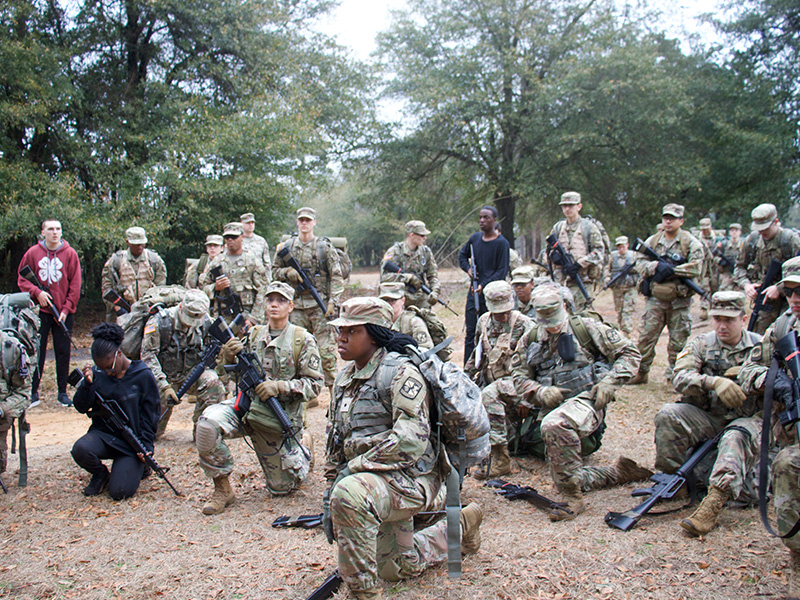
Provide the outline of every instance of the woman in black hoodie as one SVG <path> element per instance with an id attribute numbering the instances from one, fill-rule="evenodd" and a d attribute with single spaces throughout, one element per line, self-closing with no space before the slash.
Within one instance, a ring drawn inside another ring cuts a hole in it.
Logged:
<path id="1" fill-rule="evenodd" d="M 91 349 L 94 366 L 88 365 L 83 368 L 84 382 L 77 389 L 73 399 L 75 408 L 83 414 L 93 410 L 98 395 L 107 400 L 115 400 L 128 417 L 129 425 L 149 453 L 153 452 L 156 428 L 159 415 L 159 393 L 156 381 L 150 369 L 141 360 L 129 360 L 120 349 L 124 334 L 119 324 L 103 323 L 93 327 L 92 334 L 94 340 Z M 86 496 L 98 496 L 107 486 L 112 499 L 119 500 L 130 497 L 136 492 L 143 475 L 145 465 L 118 432 L 113 429 L 101 415 L 91 414 L 92 424 L 87 433 L 76 442 L 72 449 L 72 455 L 76 463 L 92 475 L 90 482 L 83 492 Z M 105 458 L 113 460 L 110 472 L 102 462 Z"/>

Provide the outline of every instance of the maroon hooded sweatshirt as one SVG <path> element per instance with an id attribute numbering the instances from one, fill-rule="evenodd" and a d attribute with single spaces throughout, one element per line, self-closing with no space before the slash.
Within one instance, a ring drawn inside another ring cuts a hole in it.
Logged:
<path id="1" fill-rule="evenodd" d="M 58 248 L 53 251 L 49 250 L 44 241 L 40 241 L 26 251 L 18 267 L 18 271 L 28 264 L 31 268 L 41 283 L 50 294 L 58 311 L 70 314 L 75 313 L 81 290 L 81 269 L 77 252 L 63 239 Z M 18 273 L 18 285 L 21 291 L 30 293 L 32 299 L 38 299 L 39 289 L 20 275 Z M 42 308 L 45 312 L 51 312 L 46 308 Z M 54 315 L 56 319 L 60 316 Z"/>

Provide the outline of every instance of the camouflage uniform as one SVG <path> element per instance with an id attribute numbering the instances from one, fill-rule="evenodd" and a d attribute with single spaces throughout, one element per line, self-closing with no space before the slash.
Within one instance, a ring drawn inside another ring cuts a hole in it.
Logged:
<path id="1" fill-rule="evenodd" d="M 705 256 L 703 262 L 705 269 L 702 279 L 701 287 L 707 291 L 710 298 L 719 288 L 719 283 L 720 279 L 718 266 L 714 259 L 713 254 L 717 244 L 717 239 L 715 234 L 711 230 L 711 235 L 705 235 L 702 228 L 697 238 L 703 244 L 705 251 Z M 708 310 L 710 306 L 710 300 L 701 297 L 700 302 L 700 316 L 702 320 L 708 317 Z M 701 222 L 701 227 L 706 224 L 703 224 L 704 218 Z M 710 226 L 710 218 L 708 225 Z"/>
<path id="2" fill-rule="evenodd" d="M 251 413 L 247 413 L 242 421 L 234 411 L 234 399 L 228 399 L 205 409 L 198 422 L 198 449 L 200 464 L 205 474 L 212 479 L 229 475 L 233 469 L 233 459 L 225 440 L 248 435 L 264 472 L 268 489 L 272 495 L 285 495 L 296 489 L 307 477 L 310 467 L 309 460 L 293 441 L 284 443 L 281 431 L 265 430 L 248 418 Z M 268 325 L 252 328 L 245 344 L 245 351 L 254 352 L 266 375 L 267 380 L 289 382 L 291 393 L 277 397 L 297 431 L 297 439 L 302 440 L 306 403 L 318 395 L 322 385 L 320 358 L 315 339 L 310 333 L 290 323 L 274 338 Z M 216 444 L 208 449 L 201 447 L 199 429 L 210 424 L 216 431 Z M 262 402 L 253 394 L 252 403 Z"/>
<path id="3" fill-rule="evenodd" d="M 733 270 L 720 264 L 720 257 L 715 257 L 714 259 L 718 266 L 719 280 L 719 291 L 735 291 L 740 289 L 735 280 Z M 720 249 L 722 254 L 735 266 L 737 262 L 744 243 L 744 238 L 740 237 L 737 243 L 729 239 L 724 240 L 721 244 Z"/>
<path id="4" fill-rule="evenodd" d="M 224 252 L 210 262 L 206 271 L 199 276 L 198 284 L 212 301 L 212 315 L 218 315 L 218 307 L 214 300 L 217 293 L 214 289 L 216 283 L 211 279 L 210 271 L 218 266 L 222 266 L 222 274 L 228 277 L 230 281 L 230 291 L 239 295 L 244 316 L 252 321 L 263 323 L 265 319 L 264 307 L 265 303 L 265 291 L 268 284 L 268 276 L 260 259 L 248 251 L 243 250 L 239 255 L 234 256 Z"/>
<path id="5" fill-rule="evenodd" d="M 438 267 L 430 247 L 423 244 L 414 250 L 410 249 L 406 241 L 396 243 L 388 249 L 382 259 L 380 275 L 380 282 L 393 281 L 399 281 L 406 283 L 412 274 L 420 278 L 425 285 L 438 296 L 440 292 L 440 284 L 438 276 Z M 406 306 L 414 305 L 424 309 L 430 307 L 428 300 L 428 294 L 424 293 L 421 288 L 415 291 L 406 285 Z M 392 261 L 402 269 L 403 273 L 391 273 L 384 270 L 384 266 L 387 261 Z"/>
<path id="6" fill-rule="evenodd" d="M 207 272 L 211 259 L 207 253 L 203 253 L 198 260 L 193 262 L 187 269 L 184 284 L 187 289 L 198 289 L 199 276 Z M 207 250 L 209 245 L 224 247 L 224 241 L 222 235 L 211 234 L 206 237 L 205 245 Z"/>
<path id="7" fill-rule="evenodd" d="M 604 247 L 601 233 L 596 224 L 580 216 L 575 223 L 570 224 L 564 219 L 557 222 L 549 233 L 556 235 L 559 243 L 566 253 L 570 253 L 575 260 L 586 259 L 590 265 L 580 268 L 579 275 L 587 290 L 590 294 L 594 280 L 601 277 L 604 264 Z M 555 279 L 568 288 L 573 294 L 577 312 L 581 312 L 586 306 L 586 299 L 575 281 L 566 275 L 558 265 L 553 265 Z M 588 234 L 588 240 L 584 239 Z"/>
<path id="8" fill-rule="evenodd" d="M 611 287 L 620 330 L 628 336 L 633 332 L 633 317 L 636 307 L 637 292 L 636 294 L 637 275 L 634 268 Z M 611 252 L 610 265 L 610 278 L 614 277 L 627 266 L 635 262 L 635 253 L 629 249 L 623 256 L 617 249 Z"/>
<path id="9" fill-rule="evenodd" d="M 507 323 L 501 323 L 494 319 L 491 312 L 484 313 L 479 319 L 476 330 L 475 349 L 464 368 L 467 373 L 482 386 L 487 385 L 501 378 L 511 375 L 511 360 L 518 342 L 534 325 L 533 320 L 516 310 L 511 310 Z M 481 350 L 481 361 L 480 368 L 476 367 L 476 356 L 479 346 Z"/>
<path id="10" fill-rule="evenodd" d="M 404 310 L 392 325 L 392 330 L 409 335 L 416 340 L 420 348 L 425 349 L 433 348 L 434 345 L 428 329 L 423 319 L 416 314 L 411 310 Z"/>
<path id="11" fill-rule="evenodd" d="M 272 264 L 269 247 L 267 241 L 261 236 L 254 233 L 250 238 L 243 234 L 243 250 L 250 252 L 260 259 L 264 267 L 267 277 L 267 281 L 271 282 L 271 276 Z"/>
<path id="12" fill-rule="evenodd" d="M 5 472 L 7 465 L 7 434 L 15 419 L 23 415 L 31 403 L 31 382 L 29 369 L 33 369 L 37 366 L 29 364 L 28 357 L 22 345 L 16 338 L 5 331 L 0 331 L 0 473 Z"/>
<path id="13" fill-rule="evenodd" d="M 797 483 L 800 479 L 800 447 L 793 445 L 784 448 L 777 454 L 772 465 L 774 500 L 775 510 L 778 522 L 778 533 L 785 536 L 800 518 L 800 488 Z M 795 535 L 789 538 L 785 538 L 781 540 L 789 549 L 796 553 L 800 552 L 800 536 Z"/>
<path id="14" fill-rule="evenodd" d="M 101 291 L 103 296 L 112 288 L 123 297 L 128 303 L 132 304 L 143 296 L 146 291 L 153 287 L 166 284 L 167 273 L 165 263 L 157 253 L 149 249 L 145 248 L 138 257 L 134 257 L 128 249 L 118 251 L 107 260 L 102 270 L 101 283 Z M 107 320 L 115 320 L 116 314 L 111 303 L 105 300 Z"/>

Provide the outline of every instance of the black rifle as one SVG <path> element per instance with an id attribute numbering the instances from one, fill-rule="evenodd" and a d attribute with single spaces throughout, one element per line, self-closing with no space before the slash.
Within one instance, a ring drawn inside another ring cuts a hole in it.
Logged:
<path id="1" fill-rule="evenodd" d="M 180 492 L 173 486 L 166 476 L 170 467 L 162 467 L 148 451 L 131 428 L 128 416 L 115 400 L 102 398 L 99 393 L 94 392 L 95 400 L 94 406 L 91 410 L 89 416 L 94 417 L 96 413 L 108 423 L 114 430 L 118 432 L 139 459 L 143 462 L 154 472 L 165 481 L 176 495 L 181 496 Z M 78 390 L 85 381 L 80 370 L 76 368 L 69 375 L 67 382 Z"/>
<path id="2" fill-rule="evenodd" d="M 797 430 L 797 439 L 800 440 L 800 349 L 798 345 L 797 332 L 791 331 L 775 343 L 775 354 L 786 366 L 792 377 L 792 397 L 790 403 L 785 406 L 785 410 L 779 413 L 779 420 L 785 429 L 795 426 Z"/>
<path id="3" fill-rule="evenodd" d="M 48 299 L 47 302 L 49 310 L 63 332 L 67 335 L 73 348 L 77 349 L 77 347 L 72 339 L 71 334 L 66 325 L 60 318 L 60 313 L 55 306 L 51 299 Z M 41 291 L 49 293 L 48 288 L 44 287 L 40 282 L 31 268 L 26 264 L 19 272 L 20 275 L 41 290 Z"/>
<path id="4" fill-rule="evenodd" d="M 120 309 L 115 313 L 118 315 L 123 315 L 131 312 L 131 306 L 115 289 L 110 289 L 103 295 L 103 299 L 109 302 Z"/>
<path id="5" fill-rule="evenodd" d="M 551 267 L 545 264 L 534 258 L 531 258 L 530 261 L 531 263 L 540 267 L 544 269 L 549 277 L 553 278 L 554 275 Z"/>
<path id="6" fill-rule="evenodd" d="M 291 254 L 288 245 L 278 251 L 277 256 L 281 258 L 301 276 L 302 280 L 302 284 L 296 288 L 297 292 L 301 293 L 307 290 L 310 292 L 313 298 L 323 312 L 327 314 L 327 307 L 321 296 L 311 280 L 308 274 Z"/>
<path id="7" fill-rule="evenodd" d="M 635 262 L 627 265 L 616 275 L 612 278 L 604 285 L 603 290 L 604 291 L 615 284 L 619 280 L 626 276 L 635 266 Z"/>
<path id="8" fill-rule="evenodd" d="M 337 569 L 306 599 L 309 600 L 326 600 L 332 596 L 339 588 L 343 582 L 343 581 Z"/>
<path id="9" fill-rule="evenodd" d="M 495 493 L 503 496 L 510 500 L 523 499 L 535 506 L 541 508 L 548 510 L 560 510 L 569 514 L 573 514 L 566 503 L 554 501 L 540 494 L 533 488 L 529 486 L 521 486 L 504 481 L 500 479 L 494 479 L 486 482 L 485 485 L 494 488 Z"/>
<path id="10" fill-rule="evenodd" d="M 385 272 L 394 273 L 404 273 L 403 269 L 398 265 L 392 261 L 386 261 L 383 268 Z M 443 305 L 455 315 L 458 316 L 458 313 L 438 297 L 437 302 Z M 429 287 L 422 283 L 420 288 L 424 293 L 429 295 L 433 292 Z M 413 285 L 407 282 L 406 286 L 415 291 Z M 422 281 L 421 276 L 419 281 Z"/>
<path id="11" fill-rule="evenodd" d="M 764 278 L 759 288 L 758 294 L 755 300 L 749 322 L 748 321 L 747 331 L 753 331 L 757 322 L 759 313 L 763 310 L 771 310 L 771 305 L 765 302 L 765 297 L 766 289 L 774 284 L 781 279 L 782 273 L 781 262 L 776 259 L 772 259 L 769 264 Z"/>
<path id="12" fill-rule="evenodd" d="M 303 515 L 296 517 L 283 516 L 279 517 L 272 523 L 272 527 L 277 528 L 291 528 L 296 527 L 308 529 L 314 528 L 320 526 L 322 523 L 323 513 L 311 515 Z"/>
<path id="13" fill-rule="evenodd" d="M 683 263 L 687 260 L 677 253 L 672 253 L 664 256 L 660 256 L 640 238 L 637 238 L 636 243 L 635 250 L 643 254 L 651 260 L 666 264 L 670 267 L 674 267 Z M 673 275 L 678 281 L 703 298 L 707 298 L 708 294 L 695 282 L 691 278 Z"/>
<path id="14" fill-rule="evenodd" d="M 229 287 L 214 293 L 217 302 L 220 315 L 229 315 L 227 316 L 237 315 L 243 312 L 241 302 L 240 296 L 232 291 Z M 213 282 L 223 276 L 221 264 L 209 270 L 209 276 Z"/>
<path id="15" fill-rule="evenodd" d="M 561 246 L 556 235 L 552 234 L 546 238 L 547 248 L 547 253 L 550 261 L 554 264 L 561 267 L 562 271 L 568 275 L 577 285 L 582 294 L 585 298 L 587 305 L 591 307 L 593 300 L 590 296 L 579 274 L 580 266 L 571 254 L 565 251 Z"/>
<path id="16" fill-rule="evenodd" d="M 476 261 L 475 259 L 474 248 L 472 244 L 470 244 L 470 251 L 472 267 L 472 290 L 474 307 L 476 314 L 480 315 L 480 294 L 478 290 L 479 285 Z"/>
<path id="17" fill-rule="evenodd" d="M 18 447 L 19 453 L 19 463 L 18 486 L 22 488 L 27 486 L 28 472 L 28 459 L 26 441 L 26 437 L 31 429 L 30 425 L 26 419 L 26 413 L 23 413 L 17 420 L 19 436 L 19 443 Z"/>
<path id="18" fill-rule="evenodd" d="M 722 252 L 721 248 L 716 247 L 711 255 L 719 257 L 719 265 L 724 268 L 730 270 L 732 273 L 735 269 L 735 264 Z"/>

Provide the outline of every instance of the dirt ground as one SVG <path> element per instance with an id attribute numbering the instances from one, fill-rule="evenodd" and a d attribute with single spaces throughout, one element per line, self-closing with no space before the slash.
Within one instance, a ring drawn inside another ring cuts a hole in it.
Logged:
<path id="1" fill-rule="evenodd" d="M 151 475 L 133 499 L 117 503 L 104 496 L 87 499 L 80 494 L 89 477 L 70 459 L 71 444 L 89 427 L 85 417 L 55 404 L 53 365 L 48 361 L 43 382 L 43 403 L 29 412 L 29 486 L 23 490 L 16 486 L 16 457 L 11 455 L 5 479 L 10 494 L 0 496 L 0 597 L 42 599 L 282 599 L 305 599 L 335 567 L 335 548 L 327 544 L 322 530 L 274 529 L 270 525 L 277 516 L 319 513 L 323 484 L 320 468 L 314 470 L 303 488 L 288 498 L 270 498 L 254 454 L 241 439 L 229 444 L 237 464 L 232 479 L 238 499 L 223 515 L 208 517 L 198 512 L 212 487 L 199 468 L 191 434 L 191 405 L 180 405 L 156 454 L 160 463 L 171 467 L 168 477 L 183 494 L 177 498 L 161 480 Z M 448 580 L 446 566 L 429 569 L 422 577 L 386 587 L 386 597 L 400 600 L 423 599 L 712 599 L 779 598 L 785 593 L 788 555 L 782 544 L 764 533 L 755 509 L 725 510 L 718 526 L 702 540 L 686 537 L 677 522 L 691 511 L 644 518 L 636 529 L 626 533 L 608 528 L 602 520 L 608 510 L 624 511 L 638 503 L 627 487 L 589 493 L 587 512 L 571 522 L 551 523 L 544 512 L 522 501 L 507 501 L 468 476 L 464 482 L 463 501 L 478 500 L 485 508 L 481 552 L 464 560 L 462 579 Z M 667 335 L 663 335 L 649 385 L 623 388 L 609 413 L 603 446 L 589 461 L 606 465 L 622 453 L 652 467 L 654 458 L 653 417 L 662 404 L 677 398 L 663 376 Z M 555 498 L 545 463 L 531 459 L 516 461 L 510 480 Z M 309 424 L 321 462 L 328 394 L 323 391 L 321 407 L 309 410 Z M 465 282 L 457 270 L 442 274 L 452 306 L 463 315 Z M 463 321 L 439 307 L 438 312 L 457 339 L 455 360 L 460 364 L 464 338 Z M 353 294 L 368 294 L 377 282 L 377 272 L 353 274 Z M 76 337 L 85 358 L 91 315 L 80 322 Z M 603 315 L 614 318 L 610 293 L 600 294 L 595 305 Z M 693 334 L 708 331 L 708 324 L 697 324 Z"/>

